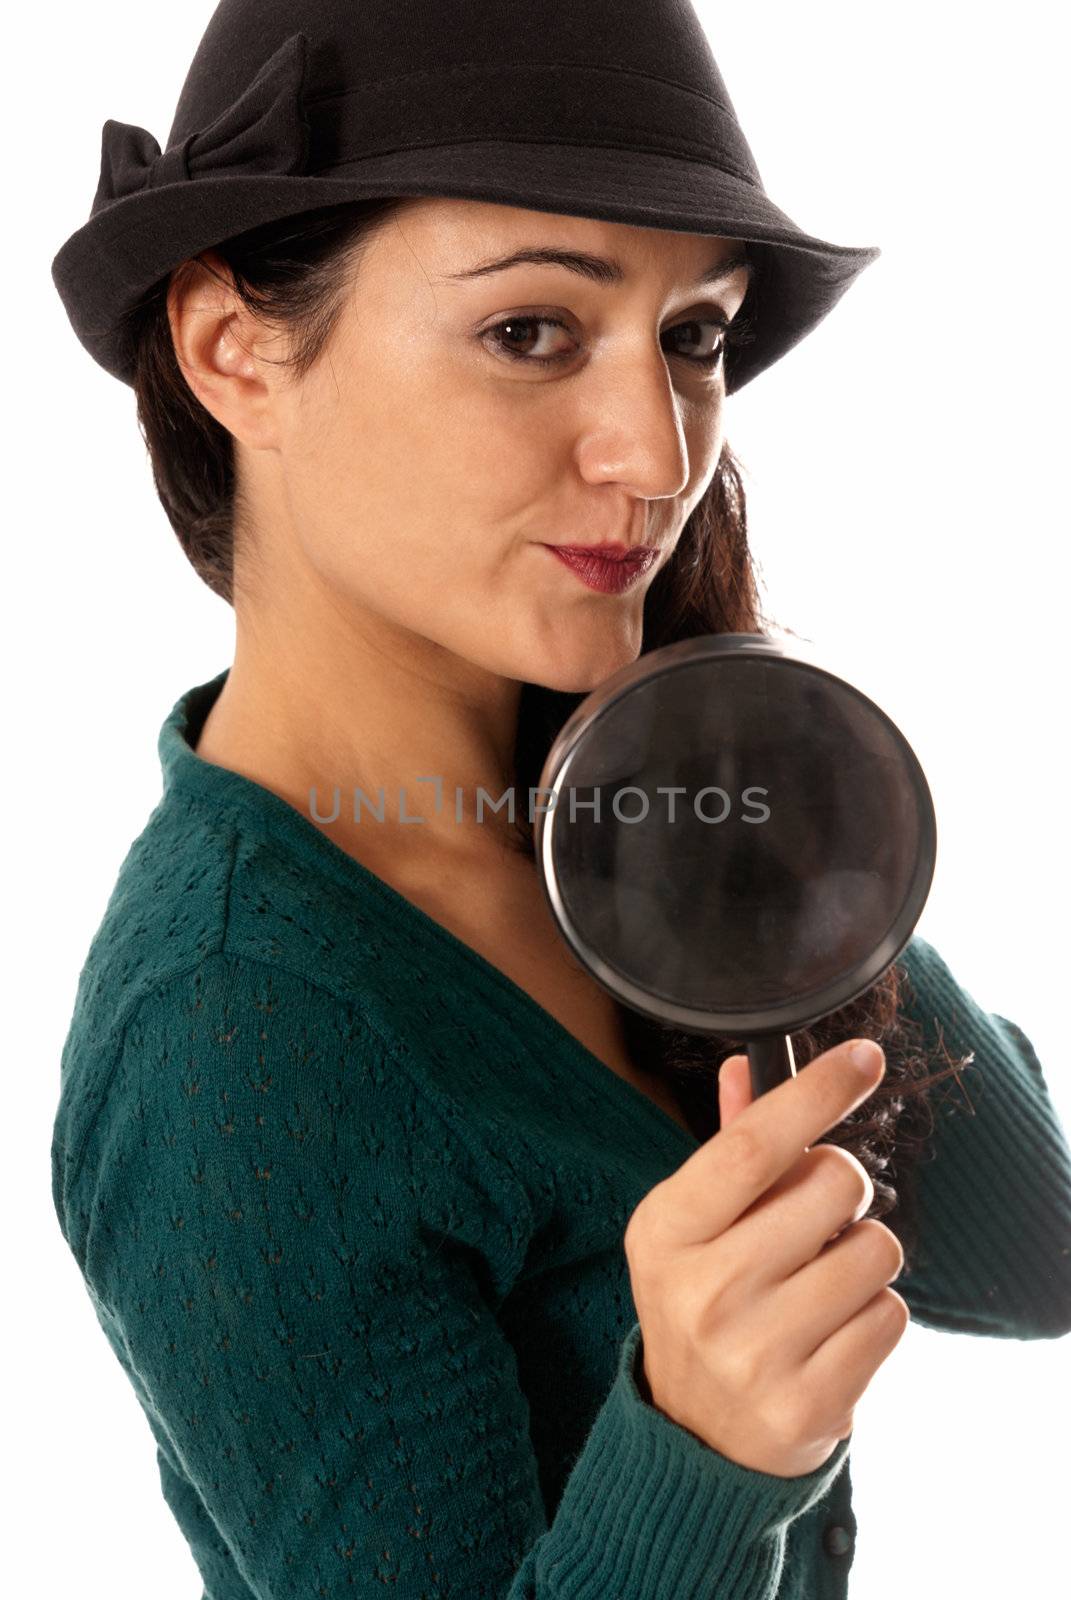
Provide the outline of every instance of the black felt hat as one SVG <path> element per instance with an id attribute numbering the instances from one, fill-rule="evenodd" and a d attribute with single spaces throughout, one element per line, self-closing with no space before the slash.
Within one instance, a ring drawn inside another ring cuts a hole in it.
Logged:
<path id="1" fill-rule="evenodd" d="M 377 197 L 438 196 L 471 198 L 544 211 L 746 240 L 756 268 L 741 313 L 752 336 L 728 350 L 725 387 L 732 393 L 787 352 L 822 320 L 879 249 L 835 245 L 807 234 L 768 198 L 703 29 L 687 0 L 310 0 L 221 0 L 187 71 L 165 150 L 144 128 L 113 120 L 104 122 L 100 179 L 88 221 L 69 237 L 52 260 L 52 276 L 78 338 L 99 364 L 127 384 L 134 376 L 126 316 L 148 290 L 186 259 L 245 230 L 327 205 Z"/>

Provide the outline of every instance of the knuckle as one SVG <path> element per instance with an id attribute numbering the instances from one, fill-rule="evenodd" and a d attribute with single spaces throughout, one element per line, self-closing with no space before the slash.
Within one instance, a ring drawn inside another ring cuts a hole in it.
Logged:
<path id="1" fill-rule="evenodd" d="M 899 1276 L 903 1268 L 905 1259 L 903 1248 L 895 1234 L 877 1219 L 865 1218 L 854 1225 L 853 1233 L 864 1242 L 869 1258 L 873 1260 L 876 1269 L 883 1272 L 887 1281 Z"/>
<path id="2" fill-rule="evenodd" d="M 821 1144 L 812 1148 L 810 1154 L 818 1171 L 829 1184 L 835 1188 L 839 1199 L 843 1197 L 844 1206 L 854 1212 L 869 1205 L 873 1197 L 873 1184 L 866 1170 L 858 1159 L 848 1151 L 834 1144 Z"/>
<path id="3" fill-rule="evenodd" d="M 882 1314 L 894 1329 L 898 1338 L 902 1335 L 910 1321 L 910 1310 L 905 1300 L 893 1289 L 886 1287 L 881 1292 L 879 1297 L 882 1303 Z"/>
<path id="4" fill-rule="evenodd" d="M 771 1416 L 766 1417 L 767 1425 L 776 1438 L 785 1446 L 791 1447 L 813 1440 L 821 1430 L 815 1398 L 803 1387 L 779 1398 Z"/>
<path id="5" fill-rule="evenodd" d="M 661 1199 L 651 1190 L 633 1211 L 625 1227 L 622 1243 L 625 1256 L 630 1269 L 650 1279 L 669 1263 L 671 1253 L 667 1248 L 667 1236 L 662 1225 L 665 1213 Z"/>
<path id="6" fill-rule="evenodd" d="M 760 1353 L 752 1342 L 742 1343 L 737 1342 L 727 1346 L 723 1344 L 719 1351 L 719 1367 L 722 1380 L 737 1395 L 748 1395 L 754 1393 L 766 1365 Z"/>
<path id="7" fill-rule="evenodd" d="M 642 1196 L 631 1212 L 625 1231 L 625 1237 L 644 1238 L 651 1232 L 663 1205 L 666 1183 L 661 1181 L 652 1185 Z"/>
<path id="8" fill-rule="evenodd" d="M 627 1259 L 639 1259 L 648 1247 L 651 1235 L 651 1211 L 645 1200 L 634 1209 L 626 1225 L 623 1237 L 623 1246 Z"/>
<path id="9" fill-rule="evenodd" d="M 739 1122 L 730 1125 L 724 1134 L 723 1159 L 731 1168 L 736 1181 L 749 1187 L 765 1188 L 769 1157 L 763 1141 L 746 1125 Z"/>
<path id="10" fill-rule="evenodd" d="M 854 1410 L 848 1412 L 845 1416 L 835 1423 L 833 1436 L 839 1440 L 847 1438 L 854 1431 Z"/>
<path id="11" fill-rule="evenodd" d="M 686 1275 L 701 1291 L 696 1327 L 699 1336 L 709 1339 L 716 1336 L 731 1311 L 736 1289 L 736 1272 L 730 1255 L 722 1248 L 715 1247 L 704 1254 L 702 1271 Z M 725 1241 L 719 1241 L 718 1245 L 723 1246 Z"/>
<path id="12" fill-rule="evenodd" d="M 708 1345 L 717 1340 L 720 1328 L 721 1310 L 716 1297 L 711 1294 L 709 1286 L 693 1274 L 687 1274 L 666 1287 L 661 1298 L 662 1309 L 671 1325 L 695 1346 Z"/>

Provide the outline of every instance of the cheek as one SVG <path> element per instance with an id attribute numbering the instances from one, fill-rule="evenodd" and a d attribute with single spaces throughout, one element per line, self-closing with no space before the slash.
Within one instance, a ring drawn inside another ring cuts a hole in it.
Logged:
<path id="1" fill-rule="evenodd" d="M 525 524 L 512 511 L 528 503 L 514 452 L 497 449 L 471 408 L 431 401 L 424 386 L 419 394 L 389 382 L 369 385 L 361 392 L 340 388 L 304 408 L 303 427 L 285 466 L 294 530 L 307 561 L 330 590 L 434 638 L 451 611 L 464 604 L 482 616 L 501 593 L 504 568 Z"/>
<path id="2" fill-rule="evenodd" d="M 376 422 L 376 451 L 363 453 L 360 467 L 348 466 L 345 486 L 338 489 L 335 516 L 345 515 L 345 504 L 359 507 L 360 524 L 387 534 L 393 561 L 415 591 L 446 593 L 447 586 L 489 599 L 500 592 L 519 545 L 531 532 L 552 470 L 536 429 L 510 425 L 502 409 L 456 403 L 439 409 L 418 405 L 400 406 L 391 420 L 381 415 Z"/>
<path id="3" fill-rule="evenodd" d="M 682 420 L 689 462 L 689 481 L 682 500 L 689 514 L 709 485 L 721 454 L 724 440 L 723 411 L 720 403 L 709 402 L 690 406 L 683 411 Z"/>
<path id="4" fill-rule="evenodd" d="M 378 527 L 437 527 L 447 520 L 456 527 L 522 513 L 560 468 L 545 408 L 539 406 L 538 386 L 512 386 L 505 391 L 472 374 L 463 363 L 409 362 L 370 363 L 366 355 L 348 364 L 345 383 L 328 380 L 302 408 L 303 437 L 295 460 L 307 502 L 316 501 L 330 520 Z M 349 370 L 360 370 L 363 382 L 350 382 Z"/>
<path id="5" fill-rule="evenodd" d="M 570 441 L 567 423 L 560 411 L 547 406 L 547 387 L 531 381 L 496 382 L 478 369 L 462 363 L 437 386 L 435 407 L 425 407 L 411 425 L 419 440 L 411 459 L 426 463 L 437 495 L 448 493 L 455 508 L 467 507 L 489 519 L 500 519 L 503 530 L 529 527 L 533 510 L 569 467 Z"/>

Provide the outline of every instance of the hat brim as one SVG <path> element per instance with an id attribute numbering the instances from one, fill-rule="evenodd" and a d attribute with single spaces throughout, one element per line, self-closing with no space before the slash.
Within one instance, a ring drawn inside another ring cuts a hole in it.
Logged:
<path id="1" fill-rule="evenodd" d="M 710 164 L 662 154 L 607 147 L 586 147 L 579 165 L 576 147 L 529 143 L 474 141 L 450 146 L 401 150 L 356 161 L 320 174 L 291 176 L 227 174 L 201 177 L 142 190 L 115 201 L 70 236 L 52 261 L 52 277 L 79 341 L 102 367 L 128 385 L 133 382 L 133 356 L 125 319 L 146 292 L 185 260 L 249 229 L 320 207 L 387 196 L 472 198 L 534 210 L 742 240 L 760 245 L 759 269 L 749 287 L 746 313 L 754 333 L 749 342 L 730 348 L 726 371 L 726 392 L 735 392 L 792 348 L 828 314 L 857 275 L 881 254 L 880 248 L 841 246 L 807 234 L 758 188 Z"/>

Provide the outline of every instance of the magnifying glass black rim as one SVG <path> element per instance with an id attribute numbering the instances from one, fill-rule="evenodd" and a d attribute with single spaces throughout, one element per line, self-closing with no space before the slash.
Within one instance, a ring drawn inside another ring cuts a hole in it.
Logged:
<path id="1" fill-rule="evenodd" d="M 593 690 L 562 727 L 544 763 L 539 794 L 553 796 L 550 806 L 536 813 L 535 844 L 543 887 L 561 931 L 581 964 L 627 1006 L 657 1021 L 691 1032 L 755 1036 L 771 1033 L 791 1033 L 835 1011 L 874 983 L 907 945 L 929 894 L 936 865 L 936 819 L 930 789 L 915 752 L 890 717 L 868 696 L 794 645 L 791 650 L 765 634 L 710 634 L 676 642 L 640 656 Z M 728 1013 L 693 1007 L 650 994 L 589 949 L 566 910 L 554 870 L 553 845 L 558 802 L 584 733 L 638 683 L 719 656 L 781 659 L 836 684 L 859 700 L 890 729 L 907 758 L 907 769 L 918 803 L 920 840 L 915 872 L 901 907 L 883 938 L 867 957 L 834 983 L 784 1004 Z"/>

